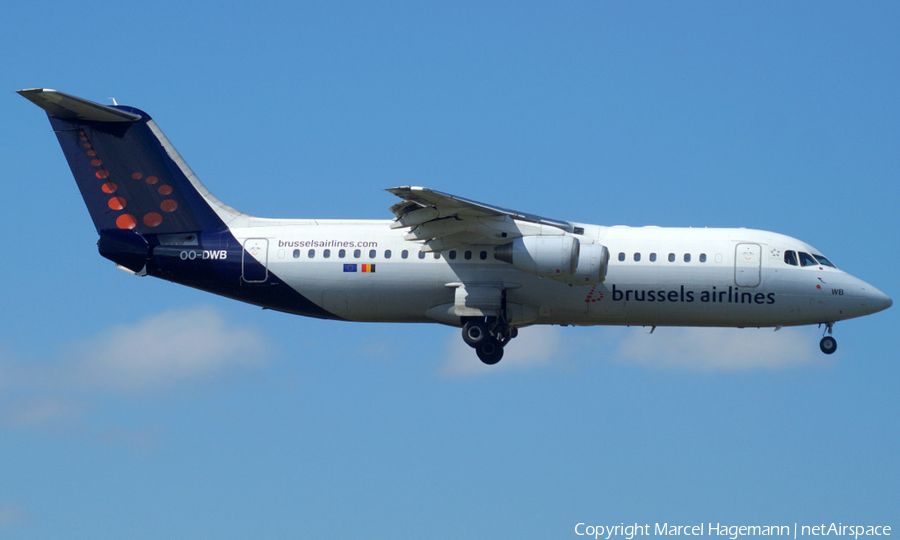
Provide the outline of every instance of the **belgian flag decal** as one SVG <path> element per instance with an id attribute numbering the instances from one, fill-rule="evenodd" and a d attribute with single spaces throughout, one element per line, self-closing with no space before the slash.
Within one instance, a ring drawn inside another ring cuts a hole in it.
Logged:
<path id="1" fill-rule="evenodd" d="M 376 264 L 343 264 L 343 272 L 348 273 L 346 272 L 356 273 L 354 272 L 371 273 L 375 273 Z"/>

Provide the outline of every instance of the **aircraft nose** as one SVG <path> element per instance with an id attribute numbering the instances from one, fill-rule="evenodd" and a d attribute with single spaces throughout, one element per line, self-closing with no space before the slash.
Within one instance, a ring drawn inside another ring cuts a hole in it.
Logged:
<path id="1" fill-rule="evenodd" d="M 839 298 L 844 298 L 848 303 L 844 304 L 842 313 L 851 317 L 857 317 L 880 312 L 892 306 L 893 302 L 890 297 L 868 283 L 853 276 L 845 275 L 845 281 L 841 282 L 842 288 L 832 289 L 832 294 L 837 294 Z"/>
<path id="2" fill-rule="evenodd" d="M 892 306 L 893 303 L 891 298 L 877 289 L 874 289 L 870 292 L 871 298 L 868 303 L 874 309 L 873 313 L 884 310 Z"/>
<path id="3" fill-rule="evenodd" d="M 862 289 L 862 294 L 867 313 L 872 314 L 886 309 L 892 306 L 893 302 L 889 296 L 872 286 L 865 283 Z"/>

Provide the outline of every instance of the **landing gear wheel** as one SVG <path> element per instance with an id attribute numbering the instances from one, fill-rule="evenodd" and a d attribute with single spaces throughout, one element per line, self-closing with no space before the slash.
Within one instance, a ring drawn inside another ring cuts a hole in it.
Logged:
<path id="1" fill-rule="evenodd" d="M 822 338 L 820 342 L 820 348 L 823 353 L 828 354 L 832 354 L 836 351 L 837 345 L 836 341 L 832 336 L 827 336 Z"/>
<path id="2" fill-rule="evenodd" d="M 465 343 L 474 348 L 477 348 L 490 338 L 488 327 L 485 321 L 477 320 L 472 320 L 465 323 L 462 330 L 462 336 Z"/>
<path id="3" fill-rule="evenodd" d="M 493 365 L 497 363 L 502 359 L 504 351 L 503 346 L 495 339 L 488 339 L 476 348 L 477 355 L 482 362 L 487 365 Z"/>

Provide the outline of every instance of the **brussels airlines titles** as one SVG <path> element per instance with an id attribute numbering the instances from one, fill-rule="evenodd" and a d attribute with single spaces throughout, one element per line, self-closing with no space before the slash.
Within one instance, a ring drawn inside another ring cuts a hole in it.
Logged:
<path id="1" fill-rule="evenodd" d="M 719 290 L 714 286 L 709 290 L 700 291 L 698 296 L 695 291 L 689 290 L 682 284 L 678 290 L 657 290 L 633 289 L 619 290 L 614 283 L 611 288 L 613 301 L 660 302 L 680 302 L 691 303 L 697 301 L 706 303 L 774 304 L 776 300 L 776 293 L 759 293 L 741 292 L 739 287 L 729 286 L 727 290 Z"/>

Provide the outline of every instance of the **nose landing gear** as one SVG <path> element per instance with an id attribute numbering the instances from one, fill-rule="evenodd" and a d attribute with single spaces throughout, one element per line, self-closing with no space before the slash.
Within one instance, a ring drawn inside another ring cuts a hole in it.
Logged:
<path id="1" fill-rule="evenodd" d="M 833 326 L 834 324 L 833 322 L 824 323 L 826 327 L 825 333 L 829 335 L 824 335 L 820 343 L 820 350 L 825 354 L 832 354 L 836 351 L 837 347 L 836 339 L 832 337 Z"/>

